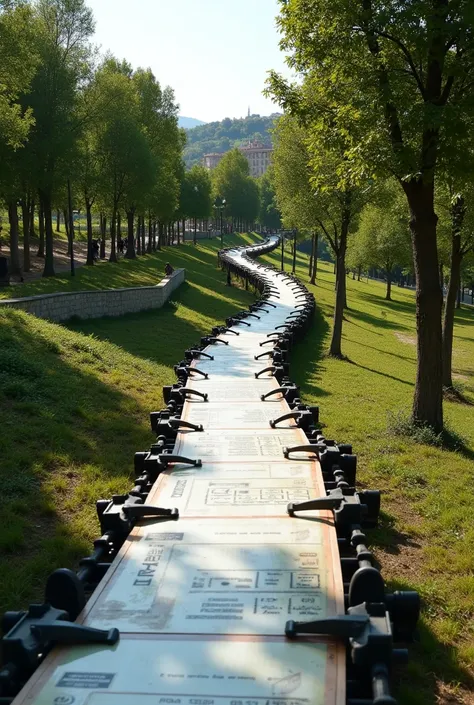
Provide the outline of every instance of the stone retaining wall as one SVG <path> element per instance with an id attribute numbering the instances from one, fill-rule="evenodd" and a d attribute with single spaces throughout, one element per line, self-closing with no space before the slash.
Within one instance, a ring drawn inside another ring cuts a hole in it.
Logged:
<path id="1" fill-rule="evenodd" d="M 177 269 L 171 276 L 164 279 L 157 285 L 153 286 L 100 290 L 93 290 L 50 294 L 14 299 L 0 300 L 0 306 L 8 307 L 23 310 L 38 317 L 57 322 L 67 321 L 73 317 L 85 318 L 97 318 L 105 316 L 119 316 L 129 313 L 162 307 L 173 291 L 185 281 L 185 269 Z"/>

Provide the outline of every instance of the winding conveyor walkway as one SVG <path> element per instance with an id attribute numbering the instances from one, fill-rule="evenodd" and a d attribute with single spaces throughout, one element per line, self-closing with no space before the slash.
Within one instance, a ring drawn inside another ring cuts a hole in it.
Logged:
<path id="1" fill-rule="evenodd" d="M 178 383 L 163 390 L 167 408 L 150 416 L 157 439 L 149 452 L 136 454 L 136 485 L 130 494 L 97 504 L 103 532 L 92 557 L 82 564 L 79 580 L 86 591 L 97 587 L 85 605 L 76 578 L 66 571 L 51 575 L 46 596 L 51 605 L 65 609 L 84 627 L 106 630 L 108 642 L 58 647 L 49 655 L 15 701 L 15 705 L 261 705 L 343 705 L 348 681 L 352 703 L 391 703 L 384 649 L 392 650 L 389 607 L 385 604 L 374 616 L 368 608 L 351 617 L 349 632 L 343 616 L 350 605 L 386 600 L 383 585 L 368 553 L 362 528 L 377 523 L 378 493 L 354 493 L 356 460 L 350 447 L 327 441 L 317 429 L 318 410 L 301 404 L 296 386 L 288 379 L 288 355 L 292 341 L 303 335 L 313 316 L 314 299 L 296 279 L 255 262 L 253 258 L 278 246 L 276 235 L 261 245 L 222 251 L 221 262 L 230 274 L 243 276 L 260 290 L 261 298 L 248 310 L 237 314 L 191 349 L 176 367 Z M 346 673 L 346 645 L 349 636 L 359 638 L 359 662 Z M 373 637 L 370 660 L 363 645 Z M 413 615 L 399 623 L 413 626 Z M 363 579 L 353 579 L 362 570 Z"/>

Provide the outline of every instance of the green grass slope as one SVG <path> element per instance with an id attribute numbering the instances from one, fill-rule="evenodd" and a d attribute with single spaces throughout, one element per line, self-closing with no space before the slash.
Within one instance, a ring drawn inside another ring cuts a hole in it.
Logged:
<path id="1" fill-rule="evenodd" d="M 385 287 L 381 282 L 347 280 L 349 310 L 345 312 L 343 332 L 343 352 L 350 360 L 340 361 L 325 356 L 329 346 L 334 300 L 334 266 L 320 263 L 315 287 L 307 286 L 315 294 L 318 310 L 314 326 L 305 340 L 292 349 L 291 376 L 299 384 L 305 401 L 319 404 L 328 437 L 353 444 L 359 459 L 359 482 L 362 487 L 383 490 L 381 528 L 370 534 L 370 543 L 381 563 L 384 577 L 397 589 L 417 589 L 423 598 L 423 615 L 419 642 L 412 647 L 415 657 L 409 665 L 409 678 L 402 674 L 400 701 L 405 705 L 432 703 L 473 703 L 467 689 L 473 688 L 474 662 L 474 310 L 464 307 L 456 313 L 454 345 L 454 377 L 465 397 L 465 403 L 445 401 L 445 416 L 449 429 L 459 437 L 453 440 L 458 450 L 449 450 L 424 443 L 423 433 L 415 441 L 392 432 L 403 428 L 398 414 L 408 414 L 413 398 L 416 358 L 414 291 L 393 287 L 393 302 L 384 301 Z M 307 257 L 298 256 L 297 273 L 302 281 L 308 282 Z M 265 258 L 280 267 L 279 256 L 275 253 Z M 286 255 L 286 269 L 291 270 L 291 257 Z"/>
<path id="2" fill-rule="evenodd" d="M 76 323 L 71 330 L 12 310 L 0 310 L 0 498 L 2 520 L 0 539 L 0 612 L 42 598 L 45 577 L 57 567 L 70 566 L 90 551 L 92 539 L 98 536 L 99 526 L 95 514 L 95 501 L 129 489 L 133 473 L 133 455 L 135 451 L 148 449 L 153 439 L 148 420 L 149 411 L 162 408 L 162 386 L 176 381 L 172 366 L 182 358 L 183 352 L 214 325 L 252 300 L 252 294 L 238 289 L 225 287 L 225 275 L 216 268 L 217 242 L 196 248 L 189 246 L 165 252 L 161 259 L 186 268 L 187 282 L 174 292 L 172 301 L 161 309 L 115 319 Z M 155 268 L 144 260 L 140 263 L 144 271 L 162 272 L 161 260 L 150 256 Z"/>

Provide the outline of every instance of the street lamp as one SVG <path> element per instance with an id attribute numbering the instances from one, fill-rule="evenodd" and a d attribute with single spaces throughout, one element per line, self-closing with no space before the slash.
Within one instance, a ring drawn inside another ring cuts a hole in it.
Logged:
<path id="1" fill-rule="evenodd" d="M 226 199 L 221 199 L 217 198 L 214 207 L 216 210 L 216 227 L 219 220 L 219 210 L 220 212 L 220 229 L 221 245 L 221 249 L 223 246 L 223 212 L 226 206 Z"/>

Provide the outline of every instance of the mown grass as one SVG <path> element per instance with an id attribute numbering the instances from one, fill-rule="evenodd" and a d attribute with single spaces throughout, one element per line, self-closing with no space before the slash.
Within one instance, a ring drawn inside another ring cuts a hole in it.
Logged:
<path id="1" fill-rule="evenodd" d="M 137 287 L 157 284 L 164 277 L 164 267 L 166 262 L 170 260 L 174 267 L 183 267 L 191 261 L 190 254 L 194 246 L 188 242 L 178 247 L 169 248 L 132 260 L 128 260 L 122 257 L 114 264 L 104 261 L 96 262 L 92 267 L 84 266 L 76 268 L 75 276 L 71 277 L 69 272 L 60 272 L 54 277 L 44 279 L 40 278 L 33 281 L 4 288 L 0 288 L 0 299 L 25 297 L 51 293 L 85 290 L 98 290 L 112 288 Z M 199 248 L 202 253 L 217 252 L 219 240 L 202 240 Z M 229 246 L 235 240 L 235 236 L 226 236 L 226 242 Z"/>
<path id="2" fill-rule="evenodd" d="M 419 705 L 427 703 L 473 703 L 474 662 L 474 310 L 464 307 L 456 312 L 454 347 L 454 373 L 465 402 L 445 401 L 445 416 L 455 450 L 419 442 L 427 435 L 419 434 L 418 440 L 402 435 L 413 398 L 416 358 L 414 292 L 394 287 L 392 302 L 384 301 L 385 287 L 380 282 L 355 281 L 348 276 L 348 302 L 343 331 L 343 352 L 349 359 L 342 362 L 326 356 L 332 322 L 334 295 L 333 265 L 321 263 L 319 267 L 316 287 L 308 287 L 315 293 L 318 309 L 314 326 L 305 341 L 293 348 L 291 362 L 292 377 L 301 387 L 304 401 L 320 404 L 322 420 L 329 437 L 352 443 L 359 458 L 358 478 L 361 486 L 383 490 L 381 527 L 369 536 L 382 567 L 384 576 L 394 589 L 418 589 L 423 601 L 423 614 L 417 641 L 412 648 L 408 674 L 401 672 L 400 701 L 405 705 Z M 297 275 L 308 283 L 306 257 L 297 255 Z M 279 257 L 276 253 L 266 258 L 279 266 Z M 291 268 L 288 254 L 285 268 Z"/>
<path id="3" fill-rule="evenodd" d="M 46 577 L 55 567 L 74 566 L 79 558 L 90 552 L 91 541 L 100 532 L 95 510 L 96 499 L 129 490 L 131 484 L 134 452 L 147 449 L 153 440 L 148 421 L 149 411 L 162 408 L 162 386 L 176 381 L 172 366 L 181 359 L 185 349 L 199 340 L 201 334 L 252 300 L 252 294 L 238 289 L 225 287 L 225 275 L 216 268 L 217 242 L 195 248 L 191 246 L 170 250 L 160 257 L 186 269 L 187 282 L 173 293 L 173 299 L 162 309 L 116 319 L 73 324 L 69 329 L 11 310 L 0 310 L 0 506 L 2 520 L 0 539 L 0 610 L 23 607 L 33 600 L 41 600 Z M 139 263 L 148 277 L 163 271 L 159 257 L 150 256 Z"/>

